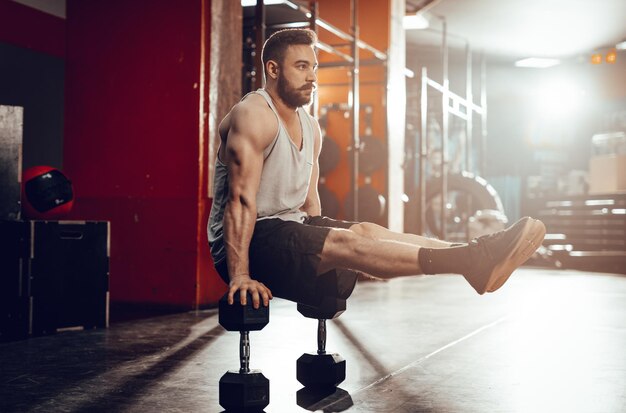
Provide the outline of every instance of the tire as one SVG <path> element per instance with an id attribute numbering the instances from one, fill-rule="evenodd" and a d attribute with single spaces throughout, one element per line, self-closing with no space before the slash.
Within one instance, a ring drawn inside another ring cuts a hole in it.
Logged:
<path id="1" fill-rule="evenodd" d="M 445 225 L 459 234 L 465 231 L 469 217 L 473 216 L 478 210 L 496 210 L 504 213 L 504 209 L 500 198 L 495 189 L 483 178 L 467 172 L 459 174 L 448 175 L 448 183 L 447 202 L 450 207 Z M 427 234 L 443 239 L 440 222 L 441 177 L 430 179 L 426 184 L 426 230 Z M 465 241 L 464 237 L 459 235 L 451 241 Z"/>

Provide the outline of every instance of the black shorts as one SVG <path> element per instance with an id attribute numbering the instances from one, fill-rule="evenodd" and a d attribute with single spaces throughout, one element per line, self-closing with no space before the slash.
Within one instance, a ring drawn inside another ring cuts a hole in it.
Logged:
<path id="1" fill-rule="evenodd" d="M 257 221 L 255 227 L 249 250 L 250 270 L 252 278 L 265 284 L 272 292 L 274 296 L 309 305 L 318 305 L 320 297 L 329 295 L 346 299 L 352 294 L 357 278 L 357 273 L 349 270 L 337 269 L 318 276 L 317 271 L 324 242 L 331 228 L 350 228 L 355 222 L 336 220 L 326 217 L 316 216 L 306 218 L 305 222 L 286 221 L 275 218 Z M 226 259 L 216 265 L 217 270 L 223 280 L 228 284 L 229 280 Z"/>

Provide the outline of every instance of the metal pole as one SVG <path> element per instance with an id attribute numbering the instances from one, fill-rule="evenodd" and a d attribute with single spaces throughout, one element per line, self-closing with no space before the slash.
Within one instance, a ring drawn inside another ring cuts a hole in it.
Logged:
<path id="1" fill-rule="evenodd" d="M 467 117 L 466 121 L 465 152 L 465 169 L 469 172 L 473 172 L 472 157 L 473 139 L 472 141 L 473 127 L 473 119 L 474 109 L 470 103 L 473 103 L 472 78 L 472 54 L 470 45 L 468 40 L 466 47 L 466 111 Z M 465 228 L 466 242 L 470 242 L 470 217 L 473 209 L 471 196 L 470 198 L 469 196 L 467 206 Z"/>
<path id="2" fill-rule="evenodd" d="M 421 87 L 421 101 L 420 105 L 421 115 L 421 125 L 419 159 L 419 175 L 420 222 L 420 226 L 419 230 L 422 235 L 425 235 L 426 223 L 426 165 L 428 153 L 428 140 L 427 117 L 427 86 L 427 68 L 422 66 Z"/>
<path id="3" fill-rule="evenodd" d="M 318 13 L 319 13 L 318 8 L 318 4 L 317 0 L 310 0 L 309 3 L 310 12 L 309 25 L 310 30 L 314 31 L 317 35 L 318 31 L 317 25 Z"/>
<path id="4" fill-rule="evenodd" d="M 252 86 L 252 91 L 264 86 L 265 81 L 264 74 L 264 70 L 262 60 L 262 50 L 265 40 L 265 33 L 266 29 L 265 22 L 265 9 L 263 0 L 257 0 L 255 8 L 255 36 L 256 34 L 255 43 L 255 59 L 254 57 L 256 72 Z"/>
<path id="5" fill-rule="evenodd" d="M 487 134 L 487 107 L 486 84 L 486 60 L 483 52 L 481 55 L 481 105 L 482 109 L 481 124 L 481 139 L 479 156 L 480 162 L 480 166 L 479 173 L 484 176 L 486 173 L 486 156 Z"/>
<path id="6" fill-rule="evenodd" d="M 358 0 L 351 0 L 350 2 L 352 21 L 352 56 L 353 60 L 352 73 L 352 84 L 350 100 L 352 124 L 352 146 L 353 166 L 351 183 L 353 191 L 353 220 L 358 221 L 358 192 L 359 164 L 360 139 L 359 134 L 360 95 L 359 94 L 359 49 L 358 44 L 359 30 L 357 18 L 358 18 Z"/>
<path id="7" fill-rule="evenodd" d="M 317 35 L 318 31 L 318 27 L 316 22 L 318 17 L 318 4 L 317 0 L 310 0 L 309 3 L 310 10 L 309 26 L 310 30 L 314 31 Z M 313 93 L 313 101 L 310 110 L 312 116 L 317 117 L 319 110 L 319 98 L 317 90 Z"/>
<path id="8" fill-rule="evenodd" d="M 468 104 L 466 107 L 467 120 L 466 121 L 466 143 L 465 141 L 466 150 L 465 169 L 469 172 L 473 172 L 472 157 L 472 152 L 473 142 L 472 138 L 473 130 L 473 115 L 474 111 L 472 107 L 469 103 L 473 102 L 472 79 L 472 55 L 471 48 L 468 41 L 466 48 L 466 100 Z"/>
<path id="9" fill-rule="evenodd" d="M 447 235 L 446 222 L 447 188 L 447 170 L 448 156 L 447 151 L 449 120 L 448 105 L 449 107 L 449 89 L 448 66 L 447 28 L 447 24 L 445 18 L 442 19 L 443 27 L 442 45 L 443 51 L 443 82 L 442 105 L 442 125 L 441 154 L 441 167 L 440 171 L 442 187 L 441 190 L 441 208 L 440 212 L 441 228 L 441 238 L 445 240 Z"/>

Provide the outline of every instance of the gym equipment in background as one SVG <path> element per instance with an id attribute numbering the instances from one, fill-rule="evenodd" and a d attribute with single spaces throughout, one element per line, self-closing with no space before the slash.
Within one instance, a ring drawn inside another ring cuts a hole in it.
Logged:
<path id="1" fill-rule="evenodd" d="M 385 197 L 369 184 L 367 184 L 360 187 L 358 191 L 358 216 L 360 221 L 365 222 L 371 222 L 375 223 L 380 222 L 384 215 L 386 208 L 386 201 Z M 353 209 L 353 195 L 350 191 L 344 202 L 344 211 L 350 211 Z"/>
<path id="2" fill-rule="evenodd" d="M 325 176 L 336 168 L 340 161 L 341 151 L 339 147 L 333 138 L 327 135 L 325 135 L 323 139 L 322 146 L 319 158 L 319 170 L 320 176 Z"/>
<path id="3" fill-rule="evenodd" d="M 496 231 L 503 228 L 497 223 L 506 224 L 507 220 L 501 200 L 494 188 L 484 179 L 469 173 L 464 172 L 460 174 L 449 175 L 447 185 L 446 221 L 447 233 L 446 240 L 457 242 L 465 242 L 473 237 L 469 230 L 473 218 L 475 230 L 479 229 L 477 221 L 494 221 L 493 227 Z M 441 210 L 441 177 L 437 177 L 428 181 L 426 188 L 425 234 L 444 239 L 439 211 Z M 481 212 L 489 210 L 494 212 Z"/>
<path id="4" fill-rule="evenodd" d="M 109 306 L 109 251 L 110 223 L 105 221 L 0 221 L 0 266 L 7 275 L 0 278 L 0 339 L 25 338 L 29 335 L 51 334 L 68 329 L 83 329 L 108 326 Z"/>
<path id="5" fill-rule="evenodd" d="M 334 193 L 324 184 L 320 182 L 318 188 L 320 199 L 322 214 L 324 216 L 335 218 L 339 215 L 340 209 L 340 205 L 339 201 Z"/>
<path id="6" fill-rule="evenodd" d="M 372 135 L 373 113 L 373 106 L 369 104 L 362 104 L 364 134 L 359 139 L 360 144 L 357 157 L 353 153 L 353 146 L 341 147 L 333 139 L 326 135 L 320 156 L 320 180 L 319 189 L 323 215 L 333 218 L 354 219 L 354 208 L 355 188 L 350 188 L 347 194 L 337 194 L 330 189 L 333 187 L 327 175 L 338 167 L 342 151 L 347 154 L 348 168 L 352 174 L 354 170 L 358 170 L 358 175 L 364 180 L 364 185 L 360 185 L 355 189 L 358 194 L 358 202 L 357 215 L 359 221 L 366 221 L 384 224 L 387 202 L 384 194 L 378 191 L 372 183 L 372 175 L 379 172 L 385 167 L 387 160 L 387 150 L 385 142 L 381 139 Z M 331 103 L 320 107 L 320 127 L 324 135 L 329 127 L 329 113 L 334 112 L 342 113 L 346 120 L 349 116 L 350 106 L 345 103 Z M 337 198 L 344 198 L 343 208 L 337 204 Z M 354 167 L 354 158 L 358 158 L 358 168 Z M 326 142 L 330 143 L 329 147 L 325 150 Z"/>
<path id="7" fill-rule="evenodd" d="M 368 176 L 382 168 L 385 164 L 387 159 L 387 149 L 383 141 L 380 139 L 370 135 L 365 135 L 360 138 L 361 145 L 359 151 L 359 173 Z M 349 163 L 352 168 L 353 158 L 349 156 Z"/>
<path id="8" fill-rule="evenodd" d="M 22 206 L 25 218 L 46 220 L 57 219 L 62 217 L 70 212 L 73 206 L 74 200 L 74 193 L 72 183 L 62 172 L 55 168 L 50 166 L 35 166 L 24 171 L 22 183 Z"/>
<path id="9" fill-rule="evenodd" d="M 413 151 L 413 155 L 406 158 L 410 159 L 408 184 L 416 184 L 414 188 L 410 188 L 406 191 L 411 199 L 416 189 L 419 205 L 419 232 L 426 235 L 428 227 L 428 187 L 427 182 L 430 178 L 427 172 L 433 160 L 433 149 L 430 144 L 435 117 L 439 122 L 440 135 L 438 179 L 440 199 L 438 212 L 440 227 L 436 232 L 442 239 L 449 239 L 447 225 L 450 221 L 448 195 L 453 174 L 460 172 L 451 169 L 449 155 L 451 116 L 457 118 L 465 127 L 465 133 L 458 134 L 461 138 L 460 145 L 463 149 L 464 163 L 460 170 L 478 174 L 485 173 L 485 154 L 487 130 L 486 63 L 484 53 L 480 60 L 480 93 L 479 102 L 475 104 L 474 97 L 473 55 L 469 41 L 465 42 L 466 67 L 465 96 L 458 95 L 450 90 L 449 75 L 449 57 L 447 23 L 444 18 L 441 34 L 441 65 L 442 71 L 440 83 L 429 77 L 427 66 L 421 67 L 421 76 L 416 78 L 417 93 L 413 94 L 413 98 L 407 100 L 407 113 L 413 113 L 420 126 L 419 133 L 414 134 L 415 140 L 406 147 Z M 474 140 L 474 120 L 479 120 L 476 125 L 481 130 L 477 146 Z M 438 106 L 437 110 L 433 112 L 433 106 Z M 451 228 L 450 232 L 455 232 L 457 228 Z M 464 215 L 472 215 L 468 210 Z"/>
<path id="10" fill-rule="evenodd" d="M 500 211 L 489 209 L 483 209 L 481 210 L 477 210 L 473 216 L 469 217 L 468 227 L 469 229 L 469 239 L 471 239 L 485 235 L 491 234 L 505 229 L 509 221 L 506 215 Z"/>
<path id="11" fill-rule="evenodd" d="M 22 155 L 23 111 L 23 107 L 6 106 L 0 105 L 0 219 L 7 220 L 16 220 L 20 218 L 20 208 Z"/>

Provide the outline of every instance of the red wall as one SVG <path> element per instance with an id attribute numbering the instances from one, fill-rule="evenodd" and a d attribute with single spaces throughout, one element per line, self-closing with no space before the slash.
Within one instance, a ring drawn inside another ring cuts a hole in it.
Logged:
<path id="1" fill-rule="evenodd" d="M 41 52 L 59 57 L 65 57 L 65 20 L 9 0 L 0 0 L 0 42 L 7 43 Z"/>
<path id="2" fill-rule="evenodd" d="M 207 125 L 200 125 L 200 89 L 201 47 L 206 47 L 206 82 L 204 111 L 208 103 L 208 60 L 210 24 L 210 0 L 108 0 L 67 0 L 66 119 L 64 150 L 64 171 L 73 181 L 77 198 L 72 219 L 111 220 L 111 299 L 115 301 L 153 303 L 191 308 L 216 301 L 226 288 L 214 273 L 206 241 L 206 223 L 210 202 L 207 196 Z M 201 23 L 204 17 L 206 24 L 204 43 L 202 38 Z"/>

